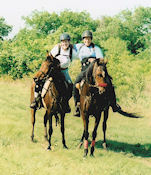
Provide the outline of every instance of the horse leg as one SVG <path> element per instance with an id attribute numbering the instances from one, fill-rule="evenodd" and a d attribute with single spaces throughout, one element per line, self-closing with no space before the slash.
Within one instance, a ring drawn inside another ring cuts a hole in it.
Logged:
<path id="1" fill-rule="evenodd" d="M 81 138 L 80 143 L 78 147 L 79 148 L 81 148 L 82 144 L 83 146 L 84 135 L 85 133 L 84 130 Z"/>
<path id="2" fill-rule="evenodd" d="M 62 140 L 63 148 L 69 149 L 68 148 L 66 145 L 65 137 L 65 133 L 64 122 L 65 114 L 61 114 L 61 126 Z"/>
<path id="3" fill-rule="evenodd" d="M 92 137 L 91 148 L 90 156 L 93 156 L 95 144 L 95 138 L 96 140 L 98 126 L 100 122 L 101 117 L 101 113 L 96 116 L 94 129 L 92 133 Z"/>
<path id="4" fill-rule="evenodd" d="M 36 109 L 31 109 L 31 115 L 32 129 L 31 140 L 34 141 L 34 131 L 35 119 Z"/>
<path id="5" fill-rule="evenodd" d="M 51 137 L 53 132 L 52 123 L 52 115 L 49 115 L 49 139 L 48 140 L 49 144 L 47 149 L 50 150 L 51 150 Z"/>
<path id="6" fill-rule="evenodd" d="M 59 118 L 57 114 L 55 114 L 56 126 L 56 128 L 58 123 L 59 125 Z"/>
<path id="7" fill-rule="evenodd" d="M 84 121 L 84 139 L 85 137 L 84 144 L 84 157 L 86 157 L 88 153 L 88 139 L 89 135 L 88 130 L 89 121 L 89 117 L 88 115 Z"/>
<path id="8" fill-rule="evenodd" d="M 108 109 L 104 111 L 104 116 L 103 127 L 103 131 L 104 137 L 103 144 L 102 144 L 104 149 L 106 149 L 106 132 L 107 126 L 106 122 L 107 122 L 109 111 L 109 109 Z"/>
<path id="9" fill-rule="evenodd" d="M 47 114 L 47 110 L 44 116 L 44 136 L 46 140 L 48 140 L 47 129 L 47 123 L 48 119 Z"/>

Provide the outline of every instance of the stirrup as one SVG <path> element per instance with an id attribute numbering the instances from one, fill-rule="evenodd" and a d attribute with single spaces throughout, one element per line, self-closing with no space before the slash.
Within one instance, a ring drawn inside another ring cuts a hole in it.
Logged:
<path id="1" fill-rule="evenodd" d="M 37 108 L 37 105 L 35 101 L 34 101 L 30 104 L 30 108 L 35 109 Z"/>

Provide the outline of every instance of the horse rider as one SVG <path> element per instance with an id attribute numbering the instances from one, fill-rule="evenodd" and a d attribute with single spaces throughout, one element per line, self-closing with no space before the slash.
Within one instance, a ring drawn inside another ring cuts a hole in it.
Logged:
<path id="1" fill-rule="evenodd" d="M 68 71 L 68 68 L 73 59 L 77 58 L 77 53 L 76 51 L 70 43 L 70 37 L 68 33 L 64 33 L 60 35 L 60 43 L 55 46 L 54 47 L 50 52 L 51 55 L 56 58 L 60 61 L 61 72 L 62 72 L 65 78 L 65 84 L 66 88 L 65 92 L 64 89 L 60 89 L 60 92 L 65 99 L 66 97 L 66 102 L 67 102 L 64 109 L 66 113 L 69 113 L 71 110 L 68 102 L 72 95 L 73 85 L 73 84 Z M 36 100 L 34 100 L 32 104 L 29 106 L 32 108 L 36 108 L 37 102 L 36 104 Z"/>
<path id="2" fill-rule="evenodd" d="M 75 45 L 75 48 L 78 54 L 78 56 L 81 62 L 81 72 L 77 77 L 74 83 L 73 88 L 73 93 L 75 105 L 76 110 L 74 116 L 80 117 L 80 108 L 79 104 L 80 100 L 79 90 L 76 88 L 76 84 L 80 82 L 84 78 L 85 74 L 85 72 L 89 66 L 95 59 L 100 59 L 98 58 L 104 59 L 103 57 L 103 53 L 101 48 L 96 45 L 92 42 L 93 36 L 91 31 L 87 30 L 85 31 L 84 31 L 82 35 L 83 43 L 79 43 Z M 111 106 L 114 113 L 120 109 L 120 107 L 116 102 L 116 98 L 114 88 L 113 84 L 112 86 L 111 78 L 109 78 L 109 84 L 110 88 L 109 93 Z"/>
<path id="3" fill-rule="evenodd" d="M 50 52 L 51 55 L 56 58 L 60 61 L 61 72 L 64 74 L 68 89 L 67 87 L 67 91 L 69 93 L 65 95 L 69 98 L 66 99 L 69 101 L 69 99 L 72 97 L 73 85 L 71 78 L 69 74 L 68 69 L 73 59 L 77 59 L 77 53 L 75 49 L 74 49 L 72 44 L 70 44 L 70 36 L 68 33 L 64 33 L 60 35 L 60 43 L 55 46 Z M 69 106 L 69 103 L 67 106 L 67 111 L 70 112 L 71 110 Z M 64 93 L 63 90 L 62 93 Z"/>

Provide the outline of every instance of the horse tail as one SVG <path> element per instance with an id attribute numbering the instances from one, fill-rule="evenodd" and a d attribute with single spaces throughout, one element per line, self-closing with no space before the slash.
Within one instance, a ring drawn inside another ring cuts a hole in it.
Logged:
<path id="1" fill-rule="evenodd" d="M 124 116 L 131 118 L 142 118 L 142 116 L 138 116 L 138 115 L 134 113 L 130 113 L 126 112 L 121 109 L 120 108 L 117 112 Z"/>

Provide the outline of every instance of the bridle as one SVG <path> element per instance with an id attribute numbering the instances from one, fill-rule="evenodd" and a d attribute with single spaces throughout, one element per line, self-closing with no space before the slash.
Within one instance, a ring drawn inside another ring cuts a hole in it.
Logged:
<path id="1" fill-rule="evenodd" d="M 102 66 L 104 68 L 101 68 L 103 72 L 101 73 L 101 77 L 104 78 L 105 78 L 106 74 L 105 72 L 106 72 L 104 69 L 105 64 L 104 66 L 104 64 L 100 64 L 96 62 L 97 65 L 98 66 L 93 68 L 95 69 L 92 75 L 93 77 L 94 83 L 93 84 L 89 84 L 89 86 L 93 88 L 93 87 L 98 89 L 99 94 L 102 94 L 104 90 L 103 91 L 99 89 L 101 88 L 105 88 L 104 89 L 109 85 L 105 82 L 101 83 L 97 83 L 95 79 L 96 75 L 96 71 L 99 66 Z"/>

